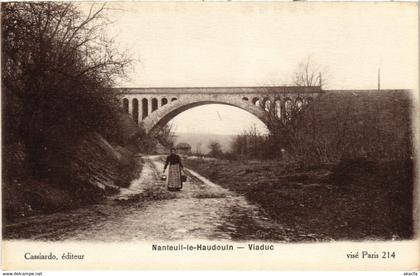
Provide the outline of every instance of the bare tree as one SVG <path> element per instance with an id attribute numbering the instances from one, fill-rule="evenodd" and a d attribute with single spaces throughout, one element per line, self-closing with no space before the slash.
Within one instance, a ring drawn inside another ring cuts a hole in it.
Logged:
<path id="1" fill-rule="evenodd" d="M 299 86 L 311 87 L 312 86 L 325 86 L 327 78 L 327 74 L 326 70 L 321 68 L 321 66 L 316 63 L 311 57 L 312 56 L 308 56 L 302 60 L 298 65 L 296 70 L 293 75 L 293 79 L 292 81 L 294 85 Z"/>
<path id="2" fill-rule="evenodd" d="M 104 35 L 104 29 L 109 22 L 104 16 L 105 5 L 92 5 L 87 14 L 83 14 L 75 3 L 65 2 L 11 2 L 2 4 L 2 88 L 7 109 L 19 105 L 17 114 L 7 111 L 4 121 L 15 120 L 16 129 L 8 134 L 6 140 L 18 140 L 24 142 L 31 164 L 42 164 L 41 160 L 52 153 L 71 154 L 71 146 L 89 132 L 96 131 L 111 140 L 119 135 L 118 120 L 119 104 L 111 89 L 116 78 L 124 76 L 130 61 L 126 53 L 122 53 L 115 48 L 113 41 Z M 40 167 L 33 170 L 38 172 Z"/>

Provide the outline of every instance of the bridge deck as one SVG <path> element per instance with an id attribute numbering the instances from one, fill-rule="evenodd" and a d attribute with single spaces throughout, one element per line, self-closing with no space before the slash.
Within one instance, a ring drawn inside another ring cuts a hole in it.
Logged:
<path id="1" fill-rule="evenodd" d="M 288 86 L 262 86 L 260 87 L 157 87 L 135 88 L 115 88 L 119 94 L 195 94 L 199 93 L 214 94 L 253 94 L 257 93 L 266 94 L 297 93 L 321 93 L 324 91 L 318 86 L 310 87 Z"/>

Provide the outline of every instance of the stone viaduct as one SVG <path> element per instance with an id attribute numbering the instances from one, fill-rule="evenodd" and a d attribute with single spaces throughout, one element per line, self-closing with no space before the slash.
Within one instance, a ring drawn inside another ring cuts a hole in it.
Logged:
<path id="1" fill-rule="evenodd" d="M 311 87 L 279 86 L 268 86 L 264 87 L 197 87 L 157 88 L 116 88 L 118 94 L 124 111 L 130 114 L 130 115 L 137 124 L 142 124 L 147 133 L 154 135 L 173 118 L 182 112 L 194 107 L 207 104 L 224 104 L 237 107 L 250 112 L 264 122 L 267 123 L 267 111 L 272 110 L 277 117 L 285 119 L 290 116 L 293 105 L 299 109 L 307 104 L 313 99 L 323 93 L 319 86 Z"/>

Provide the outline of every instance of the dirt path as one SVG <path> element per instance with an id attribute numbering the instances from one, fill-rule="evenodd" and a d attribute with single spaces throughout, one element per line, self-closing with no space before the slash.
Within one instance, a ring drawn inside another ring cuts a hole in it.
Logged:
<path id="1" fill-rule="evenodd" d="M 181 191 L 171 192 L 166 189 L 164 182 L 159 179 L 160 173 L 163 169 L 163 164 L 158 156 L 147 156 L 143 158 L 144 164 L 140 178 L 133 181 L 128 189 L 122 189 L 120 194 L 112 197 L 102 203 L 74 210 L 46 215 L 33 216 L 5 227 L 5 238 L 16 239 L 65 240 L 125 241 L 132 240 L 169 240 L 198 238 L 203 239 L 234 240 L 288 240 L 287 236 L 281 226 L 269 220 L 258 206 L 250 204 L 245 198 L 225 189 L 203 177 L 197 173 L 188 169 L 188 179 Z"/>

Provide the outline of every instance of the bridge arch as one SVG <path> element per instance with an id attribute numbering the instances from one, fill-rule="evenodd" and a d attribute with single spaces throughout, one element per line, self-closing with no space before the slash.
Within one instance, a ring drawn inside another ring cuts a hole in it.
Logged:
<path id="1" fill-rule="evenodd" d="M 224 99 L 218 99 L 214 97 L 202 97 L 192 99 L 184 100 L 179 99 L 170 105 L 163 106 L 159 109 L 152 113 L 142 122 L 145 129 L 148 134 L 154 135 L 158 134 L 162 127 L 164 127 L 168 122 L 179 114 L 194 107 L 211 104 L 223 104 L 236 107 L 244 110 L 252 114 L 258 118 L 264 123 L 266 124 L 267 120 L 267 115 L 265 111 L 261 107 L 253 105 L 251 102 L 243 101 L 240 97 L 238 100 Z"/>

